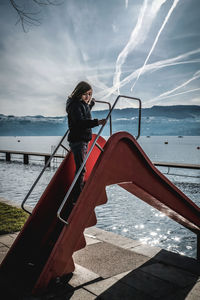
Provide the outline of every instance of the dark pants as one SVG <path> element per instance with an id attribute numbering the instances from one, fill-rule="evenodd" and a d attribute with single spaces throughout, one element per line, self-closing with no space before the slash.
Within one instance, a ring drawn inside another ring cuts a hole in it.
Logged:
<path id="1" fill-rule="evenodd" d="M 74 142 L 76 143 L 71 143 L 69 144 L 74 156 L 75 163 L 76 167 L 76 171 L 75 173 L 76 175 L 83 162 L 87 154 L 88 143 L 86 142 Z M 76 202 L 83 188 L 84 184 L 84 176 L 86 171 L 86 167 L 84 166 L 76 182 L 72 192 L 73 202 Z"/>

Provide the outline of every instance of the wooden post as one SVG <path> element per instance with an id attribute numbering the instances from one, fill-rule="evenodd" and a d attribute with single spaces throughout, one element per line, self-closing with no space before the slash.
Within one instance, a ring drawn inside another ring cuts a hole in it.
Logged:
<path id="1" fill-rule="evenodd" d="M 11 160 L 11 156 L 10 152 L 6 152 L 6 161 L 10 161 Z"/>
<path id="2" fill-rule="evenodd" d="M 29 164 L 29 158 L 28 154 L 24 154 L 23 159 L 24 164 Z"/>
<path id="3" fill-rule="evenodd" d="M 50 156 L 45 155 L 45 166 L 48 161 L 50 157 Z M 50 167 L 50 161 L 48 165 L 47 167 Z"/>
<path id="4" fill-rule="evenodd" d="M 200 232 L 198 233 L 197 234 L 197 261 L 200 261 Z"/>

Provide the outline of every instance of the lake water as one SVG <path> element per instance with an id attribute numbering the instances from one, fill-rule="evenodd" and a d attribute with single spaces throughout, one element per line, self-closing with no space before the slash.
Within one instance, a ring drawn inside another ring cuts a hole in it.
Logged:
<path id="1" fill-rule="evenodd" d="M 140 240 L 144 243 L 156 246 L 192 257 L 196 257 L 196 235 L 191 232 L 136 197 L 116 185 L 107 187 L 108 202 L 104 205 L 96 208 L 97 219 L 98 221 L 97 226 L 105 230 L 114 232 L 131 238 Z M 39 158 L 31 157 L 30 165 L 23 165 L 22 160 L 19 156 L 12 156 L 12 162 L 5 162 L 5 154 L 0 154 L 0 196 L 17 204 L 21 204 L 25 196 L 44 165 L 44 161 Z M 148 137 L 142 136 L 138 141 L 150 159 L 154 161 L 174 162 L 181 163 L 200 164 L 200 138 L 189 136 L 185 137 L 167 136 L 169 137 L 154 136 Z M 61 137 L 40 137 L 32 136 L 30 137 L 0 137 L 0 149 L 51 153 L 57 144 Z M 173 183 L 193 201 L 200 207 L 200 170 L 196 170 L 159 168 Z M 52 167 L 47 169 L 26 204 L 33 207 L 39 199 L 46 186 L 54 174 L 60 163 L 58 159 L 53 161 Z M 59 153 L 64 154 L 64 150 L 60 148 Z M 67 141 L 63 143 L 67 146 Z"/>

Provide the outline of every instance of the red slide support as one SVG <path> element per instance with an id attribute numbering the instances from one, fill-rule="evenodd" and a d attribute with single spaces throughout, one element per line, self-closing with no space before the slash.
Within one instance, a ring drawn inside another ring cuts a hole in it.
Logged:
<path id="1" fill-rule="evenodd" d="M 25 233 L 34 236 L 35 242 L 31 242 L 31 247 L 27 245 L 26 254 L 23 259 L 30 262 L 29 255 L 33 252 L 31 248 L 34 244 L 37 249 L 36 254 L 41 257 L 40 267 L 38 272 L 32 280 L 31 287 L 33 293 L 39 293 L 45 289 L 52 279 L 74 271 L 74 265 L 72 257 L 73 253 L 85 246 L 85 239 L 83 234 L 86 227 L 92 226 L 96 224 L 96 218 L 94 210 L 96 206 L 106 203 L 107 199 L 105 188 L 109 185 L 114 184 L 118 184 L 122 187 L 154 207 L 163 212 L 171 218 L 198 234 L 200 231 L 200 208 L 195 204 L 175 186 L 160 172 L 155 167 L 148 158 L 134 138 L 126 132 L 120 132 L 111 136 L 107 143 L 102 139 L 98 142 L 105 151 L 95 157 L 96 147 L 93 153 L 96 164 L 90 156 L 92 166 L 88 174 L 90 175 L 80 196 L 76 205 L 69 216 L 66 215 L 66 208 L 63 209 L 63 218 L 68 218 L 68 225 L 64 226 L 55 219 L 55 212 L 58 208 L 62 198 L 68 187 L 68 185 L 63 188 L 63 180 L 66 185 L 66 179 L 70 168 L 66 169 L 67 162 L 64 161 L 45 192 L 45 205 L 39 202 L 28 222 L 30 225 L 35 215 L 40 214 L 41 209 L 43 212 L 40 222 L 34 222 L 34 226 L 24 225 L 32 228 L 26 232 L 24 228 L 11 250 L 11 263 L 9 255 L 6 261 L 4 270 L 12 270 L 13 266 L 18 267 L 15 274 L 19 271 L 20 265 L 15 262 L 17 256 L 15 253 L 18 248 L 17 244 L 21 243 L 20 251 L 17 250 L 18 255 L 22 250 L 23 242 L 20 237 L 25 238 Z M 56 223 L 49 222 L 54 230 L 49 230 L 49 223 L 45 220 L 49 218 L 52 213 L 51 219 Z M 49 250 L 47 250 L 47 244 L 51 241 L 53 241 Z M 42 219 L 46 223 L 44 227 L 42 223 Z M 49 237 L 53 232 L 53 240 Z M 70 170 L 70 176 L 74 173 Z M 24 267 L 23 271 L 25 271 L 25 263 L 23 263 Z M 52 184 L 56 181 L 57 185 Z M 27 239 L 31 240 L 31 236 Z M 23 258 L 21 254 L 21 262 Z M 50 204 L 48 199 L 51 199 Z"/>

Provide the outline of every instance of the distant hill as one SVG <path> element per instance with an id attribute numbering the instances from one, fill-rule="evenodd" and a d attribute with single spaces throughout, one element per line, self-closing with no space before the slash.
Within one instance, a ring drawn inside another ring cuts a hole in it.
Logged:
<path id="1" fill-rule="evenodd" d="M 194 105 L 178 105 L 174 106 L 154 106 L 150 108 L 142 108 L 141 135 L 192 135 L 196 136 L 200 135 L 200 106 Z M 45 117 L 40 115 L 34 116 L 23 116 L 19 117 L 17 116 L 0 114 L 0 136 L 62 136 L 67 129 L 67 116 L 49 117 Z M 112 114 L 113 128 L 114 131 L 128 131 L 133 134 L 137 131 L 138 115 L 138 109 L 132 108 L 126 108 L 124 109 L 115 109 Z M 104 118 L 107 116 L 108 110 L 102 111 L 93 111 L 92 114 L 93 118 Z M 104 131 L 104 135 L 109 135 L 109 130 L 107 125 Z M 98 130 L 94 128 L 94 132 Z"/>
<path id="2" fill-rule="evenodd" d="M 142 116 L 145 117 L 166 117 L 180 119 L 187 118 L 200 117 L 200 106 L 194 105 L 177 105 L 173 106 L 154 106 L 150 108 L 142 108 Z M 116 109 L 114 110 L 112 115 L 116 117 L 120 115 L 121 117 L 125 117 L 127 118 L 133 116 L 137 116 L 138 114 L 138 109 L 132 108 L 127 108 L 123 109 Z"/>

